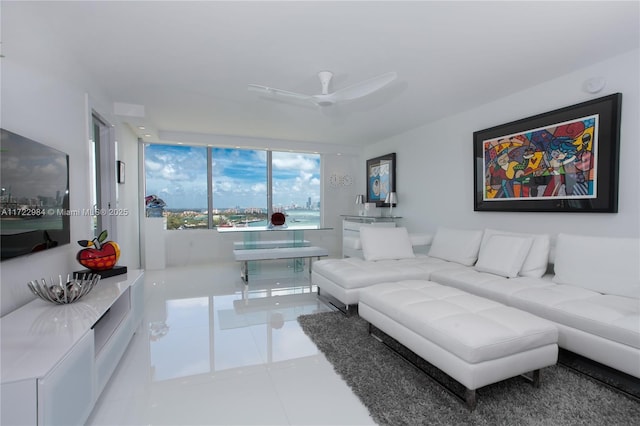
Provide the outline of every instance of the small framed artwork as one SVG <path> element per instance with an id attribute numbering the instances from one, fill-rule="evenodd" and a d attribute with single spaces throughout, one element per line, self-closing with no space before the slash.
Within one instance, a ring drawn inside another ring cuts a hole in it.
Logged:
<path id="1" fill-rule="evenodd" d="M 389 203 L 384 203 L 388 193 L 392 192 L 396 192 L 396 153 L 389 154 L 367 160 L 366 165 L 367 203 L 375 203 L 377 207 L 389 207 Z"/>
<path id="2" fill-rule="evenodd" d="M 120 184 L 124 184 L 125 182 L 125 163 L 121 161 L 117 161 L 117 183 Z"/>
<path id="3" fill-rule="evenodd" d="M 587 212 L 616 213 L 618 208 L 618 180 L 620 121 L 622 94 L 616 93 L 611 95 L 483 130 L 474 132 L 474 211 Z"/>

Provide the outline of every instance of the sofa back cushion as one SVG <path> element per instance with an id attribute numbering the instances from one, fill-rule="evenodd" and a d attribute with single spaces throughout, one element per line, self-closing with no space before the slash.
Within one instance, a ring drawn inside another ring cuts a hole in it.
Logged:
<path id="1" fill-rule="evenodd" d="M 415 257 L 413 250 L 412 243 L 406 228 L 402 227 L 378 227 L 364 226 L 360 228 L 360 237 L 364 259 L 373 261 L 378 260 L 402 259 Z"/>
<path id="2" fill-rule="evenodd" d="M 605 294 L 640 298 L 640 240 L 636 238 L 616 238 L 583 236 L 564 234 L 559 234 L 557 239 L 554 269 L 555 275 L 553 279 L 554 283 L 574 285 L 585 288 Z"/>
<path id="3" fill-rule="evenodd" d="M 480 249 L 481 254 L 483 249 L 492 236 L 497 235 L 504 235 L 518 237 L 530 238 L 532 241 L 530 248 L 518 273 L 519 276 L 540 278 L 545 274 L 548 268 L 551 242 L 551 238 L 549 234 L 533 234 L 509 232 L 495 229 L 485 229 Z"/>
<path id="4" fill-rule="evenodd" d="M 510 278 L 515 278 L 521 270 L 532 245 L 533 237 L 498 234 L 492 234 L 487 239 L 483 238 L 479 253 L 478 260 L 475 266 L 475 269 L 482 272 L 486 272 Z"/>
<path id="5" fill-rule="evenodd" d="M 467 266 L 471 266 L 476 262 L 483 233 L 483 230 L 472 230 L 454 229 L 441 227 L 436 230 L 428 256 L 458 263 Z"/>

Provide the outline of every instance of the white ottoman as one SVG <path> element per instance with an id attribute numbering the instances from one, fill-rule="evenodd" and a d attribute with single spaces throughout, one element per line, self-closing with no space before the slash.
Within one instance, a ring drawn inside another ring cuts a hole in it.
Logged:
<path id="1" fill-rule="evenodd" d="M 552 323 L 528 313 L 460 290 L 424 280 L 409 280 L 378 284 L 360 291 L 359 313 L 361 317 L 466 387 L 464 399 L 472 410 L 476 403 L 476 389 L 521 374 L 532 372 L 534 385 L 539 386 L 539 369 L 556 364 L 558 352 L 557 341 L 559 332 Z"/>

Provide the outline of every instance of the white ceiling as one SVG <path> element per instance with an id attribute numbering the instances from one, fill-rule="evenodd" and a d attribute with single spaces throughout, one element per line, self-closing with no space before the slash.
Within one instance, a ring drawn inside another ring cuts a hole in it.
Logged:
<path id="1" fill-rule="evenodd" d="M 301 141 L 360 145 L 369 143 L 461 111 L 466 110 L 639 47 L 639 2 L 547 2 L 420 1 L 352 2 L 224 2 L 146 1 L 106 2 L 88 1 L 84 2 L 48 2 L 36 4 L 62 45 L 72 51 L 114 102 L 144 106 L 144 119 L 127 118 L 132 124 L 145 124 L 152 140 L 171 134 L 170 140 L 188 139 L 192 134 L 233 135 Z M 381 91 L 361 99 L 326 108 L 272 100 L 247 90 L 248 82 L 302 93 L 319 94 L 318 70 L 334 71 L 333 90 L 388 72 L 398 72 L 398 79 Z"/>

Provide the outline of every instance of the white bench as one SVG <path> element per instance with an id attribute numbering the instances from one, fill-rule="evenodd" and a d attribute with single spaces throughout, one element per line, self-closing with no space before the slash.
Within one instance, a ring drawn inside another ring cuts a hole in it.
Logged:
<path id="1" fill-rule="evenodd" d="M 454 379 L 465 387 L 464 400 L 470 409 L 476 408 L 476 389 L 509 378 L 531 372 L 533 385 L 539 386 L 539 369 L 556 364 L 558 351 L 557 342 L 559 332 L 553 323 L 523 311 L 449 287 L 425 280 L 407 280 L 373 285 L 360 292 L 359 313 L 363 319 Z"/>
<path id="2" fill-rule="evenodd" d="M 233 249 L 235 261 L 243 262 L 242 271 L 242 278 L 247 284 L 249 280 L 249 271 L 248 262 L 251 261 L 307 258 L 309 259 L 309 274 L 312 270 L 312 260 L 314 257 L 318 258 L 328 256 L 328 250 L 322 247 L 310 246 L 305 247 L 282 247 L 272 248 L 250 249 Z"/>

